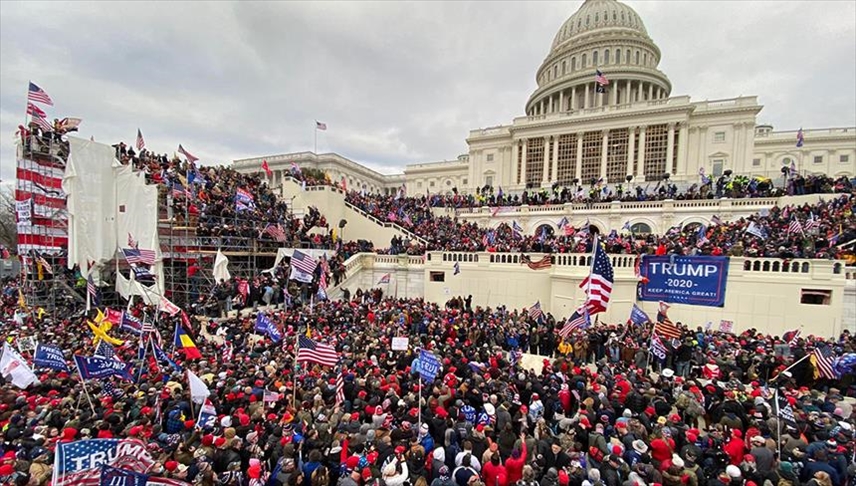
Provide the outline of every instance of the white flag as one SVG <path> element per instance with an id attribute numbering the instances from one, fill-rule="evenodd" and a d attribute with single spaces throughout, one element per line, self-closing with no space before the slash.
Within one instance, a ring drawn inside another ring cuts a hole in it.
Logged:
<path id="1" fill-rule="evenodd" d="M 229 281 L 231 277 L 228 267 L 229 261 L 227 257 L 218 249 L 217 255 L 216 255 L 213 268 L 213 275 L 215 279 L 215 282 L 219 283 L 221 281 Z"/>
<path id="2" fill-rule="evenodd" d="M 25 390 L 28 386 L 37 381 L 36 376 L 22 356 L 10 346 L 8 342 L 4 342 L 3 354 L 0 360 L 0 374 L 7 379 L 11 378 L 11 382 L 16 386 Z"/>
<path id="3" fill-rule="evenodd" d="M 188 369 L 187 372 L 190 389 L 191 398 L 194 403 L 203 404 L 210 395 L 210 392 L 204 382 L 195 374 Z"/>

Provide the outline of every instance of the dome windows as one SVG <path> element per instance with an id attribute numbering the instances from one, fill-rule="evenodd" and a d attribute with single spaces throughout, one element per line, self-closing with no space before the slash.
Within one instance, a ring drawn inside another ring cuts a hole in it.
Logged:
<path id="1" fill-rule="evenodd" d="M 592 64 L 596 66 L 598 65 L 598 51 L 594 51 L 593 53 L 592 60 Z"/>
<path id="2" fill-rule="evenodd" d="M 595 23 L 599 22 L 599 15 L 597 12 L 595 15 Z"/>
<path id="3" fill-rule="evenodd" d="M 640 52 L 637 50 L 635 53 L 635 64 L 638 65 L 639 65 L 640 61 Z"/>
<path id="4" fill-rule="evenodd" d="M 586 54 L 582 54 L 581 63 L 581 69 L 585 69 L 587 65 L 587 56 Z"/>
<path id="5" fill-rule="evenodd" d="M 603 60 L 604 65 L 608 65 L 610 62 L 610 50 L 608 49 L 607 48 L 604 52 L 604 62 Z"/>
<path id="6" fill-rule="evenodd" d="M 586 25 L 587 27 L 590 23 L 590 16 L 586 16 Z"/>

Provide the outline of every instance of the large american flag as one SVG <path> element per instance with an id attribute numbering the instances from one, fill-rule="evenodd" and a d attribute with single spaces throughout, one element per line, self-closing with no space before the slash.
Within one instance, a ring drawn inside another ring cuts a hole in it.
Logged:
<path id="1" fill-rule="evenodd" d="M 299 336 L 298 342 L 299 346 L 297 357 L 297 362 L 311 362 L 319 364 L 323 366 L 335 366 L 338 361 L 338 356 L 335 350 L 332 346 L 325 344 L 316 342 L 313 340 L 304 336 Z"/>
<path id="2" fill-rule="evenodd" d="M 28 101 L 32 101 L 48 105 L 53 106 L 52 100 L 47 93 L 35 84 L 29 81 L 28 98 L 27 96 Z"/>
<path id="3" fill-rule="evenodd" d="M 318 261 L 309 255 L 297 250 L 295 250 L 291 258 L 291 266 L 302 272 L 309 274 L 314 274 L 315 269 L 318 265 Z"/>
<path id="4" fill-rule="evenodd" d="M 131 248 L 122 248 L 123 255 L 129 264 L 133 264 L 154 265 L 156 261 L 156 253 L 154 250 L 150 250 Z"/>
<path id="5" fill-rule="evenodd" d="M 586 290 L 587 295 L 586 306 L 589 314 L 595 314 L 606 311 L 610 299 L 614 281 L 614 273 L 612 265 L 605 251 L 595 237 L 594 244 L 594 250 L 592 270 L 590 275 L 580 283 L 579 287 Z"/>
<path id="6" fill-rule="evenodd" d="M 811 213 L 805 224 L 804 228 L 806 231 L 810 231 L 814 229 L 820 229 L 820 221 L 818 217 L 813 213 Z"/>
<path id="7" fill-rule="evenodd" d="M 95 284 L 91 273 L 87 279 L 87 292 L 91 299 L 91 303 L 96 306 L 99 306 L 98 289 Z"/>
<path id="8" fill-rule="evenodd" d="M 326 123 L 320 122 L 316 120 L 316 129 L 318 130 L 325 131 L 327 130 L 327 126 Z"/>
<path id="9" fill-rule="evenodd" d="M 682 332 L 677 326 L 673 324 L 669 318 L 662 314 L 658 315 L 658 319 L 662 318 L 659 322 L 655 324 L 654 329 L 655 333 L 674 339 L 678 339 L 682 337 Z"/>
<path id="10" fill-rule="evenodd" d="M 818 375 L 823 378 L 828 379 L 836 379 L 840 378 L 833 365 L 833 357 L 832 350 L 827 345 L 821 348 L 817 348 L 813 351 L 811 360 L 815 366 Z"/>
<path id="11" fill-rule="evenodd" d="M 280 224 L 274 225 L 269 223 L 263 232 L 271 236 L 275 241 L 279 242 L 283 242 L 287 239 L 285 233 Z"/>
<path id="12" fill-rule="evenodd" d="M 530 318 L 535 319 L 539 319 L 543 316 L 543 312 L 539 300 L 535 304 L 528 309 L 528 314 Z"/>
<path id="13" fill-rule="evenodd" d="M 140 129 L 138 127 L 138 131 L 136 139 L 136 146 L 137 150 L 141 150 L 145 148 L 145 141 Z"/>
<path id="14" fill-rule="evenodd" d="M 609 85 L 609 81 L 600 70 L 596 70 L 596 73 L 595 80 L 598 85 L 603 86 Z"/>
<path id="15" fill-rule="evenodd" d="M 178 152 L 185 156 L 188 161 L 188 162 L 193 163 L 197 161 L 199 159 L 191 154 L 185 150 L 181 144 L 180 144 L 178 148 Z"/>

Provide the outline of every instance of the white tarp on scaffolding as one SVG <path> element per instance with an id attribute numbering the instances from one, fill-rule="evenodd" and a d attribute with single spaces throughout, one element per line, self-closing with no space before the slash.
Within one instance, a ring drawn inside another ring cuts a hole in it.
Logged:
<path id="1" fill-rule="evenodd" d="M 229 261 L 227 257 L 218 249 L 217 255 L 216 255 L 213 267 L 213 275 L 216 283 L 223 281 L 229 281 L 231 277 L 228 267 Z"/>
<path id="2" fill-rule="evenodd" d="M 115 256 L 117 245 L 116 216 L 116 202 L 114 167 L 120 165 L 115 159 L 115 149 L 108 145 L 69 136 L 70 151 L 62 183 L 62 189 L 68 196 L 67 202 L 69 235 L 68 242 L 68 267 L 72 268 L 76 263 L 82 271 L 87 272 L 89 262 L 101 263 L 111 260 Z"/>
<path id="3" fill-rule="evenodd" d="M 322 256 L 326 256 L 328 260 L 337 254 L 334 250 L 316 249 L 297 249 L 303 253 L 310 255 L 313 259 L 318 259 Z M 275 260 L 274 266 L 271 268 L 263 272 L 270 273 L 277 268 L 285 257 L 291 257 L 296 249 L 293 248 L 279 248 Z"/>
<path id="4" fill-rule="evenodd" d="M 158 189 L 156 185 L 146 185 L 144 173 L 139 171 L 135 172 L 130 166 L 121 166 L 115 170 L 116 198 L 116 226 L 118 235 L 117 242 L 119 248 L 128 247 L 129 235 L 136 241 L 140 249 L 155 250 L 157 257 L 156 264 L 151 268 L 156 278 L 155 284 L 149 285 L 127 279 L 117 272 L 116 291 L 126 299 L 131 295 L 141 296 L 148 302 L 151 298 L 156 303 L 164 288 L 164 279 L 157 225 L 158 219 Z"/>

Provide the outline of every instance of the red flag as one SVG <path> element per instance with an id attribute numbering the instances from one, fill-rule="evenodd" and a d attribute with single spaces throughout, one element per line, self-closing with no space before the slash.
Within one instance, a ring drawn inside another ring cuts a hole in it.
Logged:
<path id="1" fill-rule="evenodd" d="M 264 159 L 261 167 L 265 172 L 268 178 L 271 178 L 273 173 L 272 172 L 267 163 Z"/>

